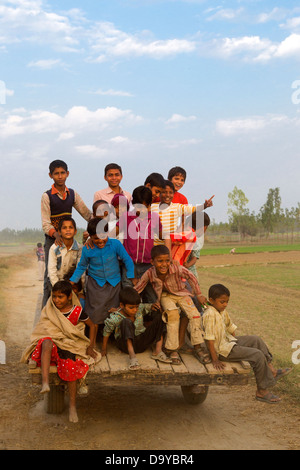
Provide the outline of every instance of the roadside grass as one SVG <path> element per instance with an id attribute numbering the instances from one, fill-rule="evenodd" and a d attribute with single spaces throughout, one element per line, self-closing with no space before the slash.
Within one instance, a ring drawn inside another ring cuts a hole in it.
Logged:
<path id="1" fill-rule="evenodd" d="M 300 365 L 292 364 L 292 355 L 294 351 L 292 347 L 293 342 L 300 339 L 300 321 L 299 317 L 300 307 L 300 263 L 291 264 L 287 263 L 282 264 L 233 266 L 219 268 L 198 266 L 199 279 L 202 292 L 207 295 L 209 286 L 216 283 L 224 284 L 229 288 L 231 295 L 228 310 L 234 322 L 238 326 L 237 335 L 246 335 L 253 334 L 263 337 L 274 357 L 274 364 L 276 368 L 293 367 L 293 372 L 281 381 L 275 386 L 278 394 L 283 393 L 300 407 Z"/>

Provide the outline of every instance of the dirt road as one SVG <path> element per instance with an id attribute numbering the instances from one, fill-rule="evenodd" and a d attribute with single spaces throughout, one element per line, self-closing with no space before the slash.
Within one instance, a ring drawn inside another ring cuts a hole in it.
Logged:
<path id="1" fill-rule="evenodd" d="M 7 283 L 5 311 L 0 314 L 8 316 L 8 327 L 5 339 L 8 351 L 8 364 L 0 367 L 0 449 L 16 450 L 20 449 L 43 450 L 55 449 L 80 450 L 175 450 L 254 449 L 300 449 L 299 429 L 300 421 L 300 410 L 295 408 L 285 399 L 278 405 L 267 405 L 254 400 L 255 385 L 253 380 L 250 385 L 243 387 L 227 388 L 223 386 L 210 388 L 208 397 L 202 405 L 194 406 L 185 403 L 179 387 L 166 387 L 158 386 L 130 388 L 125 386 L 109 388 L 97 383 L 90 386 L 90 396 L 78 399 L 78 411 L 80 423 L 71 425 L 68 421 L 67 412 L 58 416 L 45 414 L 39 392 L 39 387 L 32 386 L 26 367 L 18 362 L 23 348 L 27 345 L 34 322 L 37 298 L 42 293 L 42 284 L 37 278 L 35 260 L 28 257 L 28 266 L 12 276 Z M 227 264 L 223 261 L 214 257 L 214 264 Z"/>

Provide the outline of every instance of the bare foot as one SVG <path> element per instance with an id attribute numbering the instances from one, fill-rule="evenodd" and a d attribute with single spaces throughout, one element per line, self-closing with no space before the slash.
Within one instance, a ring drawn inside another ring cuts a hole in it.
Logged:
<path id="1" fill-rule="evenodd" d="M 41 394 L 45 394 L 50 392 L 50 388 L 48 383 L 46 383 L 42 385 L 42 388 L 40 392 Z"/>
<path id="2" fill-rule="evenodd" d="M 70 408 L 69 411 L 69 422 L 75 423 L 79 423 L 77 422 L 79 421 L 76 408 Z"/>

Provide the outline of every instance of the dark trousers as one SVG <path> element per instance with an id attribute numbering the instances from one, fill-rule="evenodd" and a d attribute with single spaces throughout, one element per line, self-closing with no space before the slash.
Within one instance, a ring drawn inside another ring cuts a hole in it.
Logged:
<path id="1" fill-rule="evenodd" d="M 142 300 L 145 303 L 156 303 L 158 299 L 156 294 L 151 284 L 149 282 L 141 294 Z M 140 279 L 147 270 L 153 266 L 147 263 L 134 263 L 135 278 Z M 133 283 L 127 276 L 127 271 L 125 265 L 123 264 L 121 269 L 122 275 L 122 288 L 129 287 L 133 287 Z"/>
<path id="2" fill-rule="evenodd" d="M 52 245 L 54 244 L 55 240 L 54 238 L 50 237 L 47 235 L 45 235 L 44 251 L 45 255 L 45 263 L 44 280 L 43 293 L 42 308 L 45 306 L 48 300 L 51 295 L 52 288 L 51 283 L 48 276 L 48 267 L 49 251 Z"/>
<path id="3" fill-rule="evenodd" d="M 221 361 L 238 361 L 243 360 L 249 362 L 254 372 L 258 389 L 267 389 L 275 385 L 276 382 L 268 364 L 272 361 L 272 355 L 264 342 L 259 336 L 252 335 L 243 336 L 237 337 L 237 342 L 227 357 L 219 356 Z"/>
<path id="4" fill-rule="evenodd" d="M 145 332 L 142 333 L 136 336 L 134 323 L 129 319 L 123 319 L 120 325 L 121 337 L 117 339 L 116 343 L 119 349 L 124 352 L 128 354 L 127 340 L 132 340 L 133 346 L 135 353 L 141 353 L 143 352 L 154 343 L 157 343 L 165 332 L 165 325 L 162 319 L 160 314 L 154 315 L 153 320 L 146 328 Z"/>

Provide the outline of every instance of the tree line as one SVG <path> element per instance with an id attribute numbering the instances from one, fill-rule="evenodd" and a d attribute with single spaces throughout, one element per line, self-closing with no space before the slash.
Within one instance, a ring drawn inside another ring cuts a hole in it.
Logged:
<path id="1" fill-rule="evenodd" d="M 290 209 L 286 208 L 282 208 L 282 202 L 280 194 L 280 188 L 270 188 L 268 192 L 266 201 L 257 214 L 253 210 L 251 213 L 247 206 L 249 201 L 244 192 L 236 186 L 228 195 L 228 223 L 212 224 L 212 231 L 216 233 L 221 231 L 224 232 L 229 231 L 235 233 L 239 233 L 242 239 L 248 236 L 252 237 L 259 236 L 264 236 L 267 238 L 272 234 L 278 233 L 289 234 L 293 238 L 294 234 L 300 232 L 300 201 L 297 206 Z"/>
<path id="2" fill-rule="evenodd" d="M 242 239 L 248 237 L 264 237 L 268 238 L 271 234 L 288 234 L 292 241 L 296 233 L 300 234 L 300 201 L 297 206 L 290 209 L 282 208 L 282 202 L 280 194 L 280 188 L 270 188 L 268 192 L 266 201 L 257 214 L 253 210 L 251 213 L 247 206 L 249 201 L 244 192 L 236 186 L 228 195 L 228 222 L 224 223 L 218 223 L 212 221 L 209 231 L 212 235 L 221 233 L 223 234 L 238 233 Z M 44 238 L 44 232 L 40 229 L 34 229 L 26 228 L 22 230 L 17 230 L 6 228 L 0 231 L 0 244 L 27 243 L 34 243 L 43 242 Z M 80 242 L 82 239 L 82 234 L 84 230 L 79 228 L 77 234 L 76 239 Z"/>

